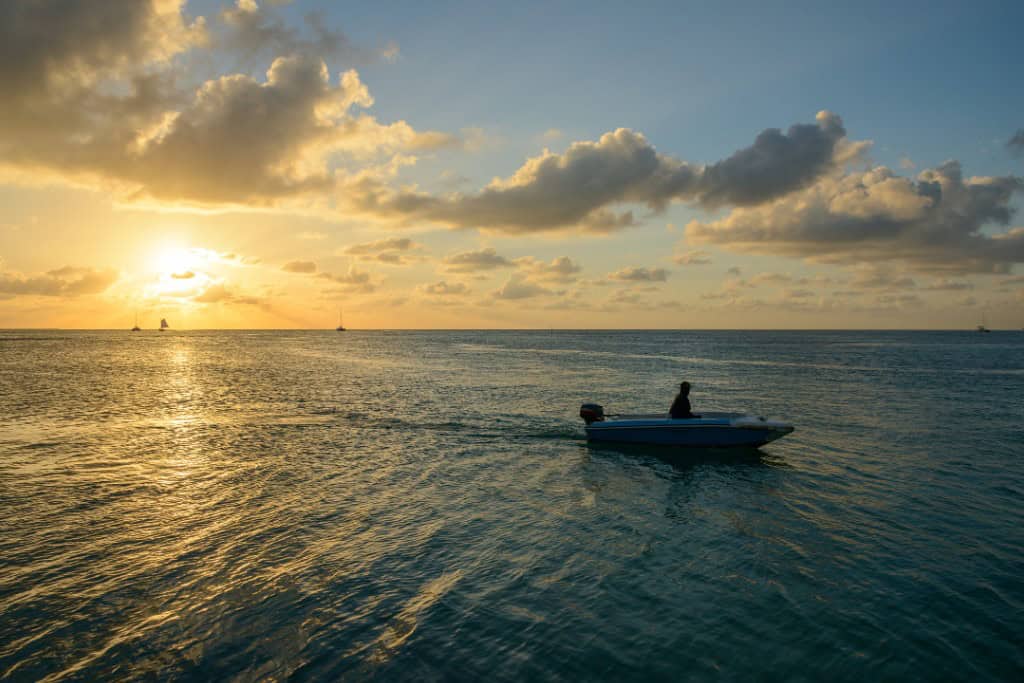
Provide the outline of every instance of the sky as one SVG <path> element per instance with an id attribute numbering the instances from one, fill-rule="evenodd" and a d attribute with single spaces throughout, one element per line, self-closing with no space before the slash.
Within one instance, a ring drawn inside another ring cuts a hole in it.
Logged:
<path id="1" fill-rule="evenodd" d="M 812 328 L 927 329 L 1024 328 L 1024 95 L 1019 34 L 1024 5 L 1004 2 L 800 3 L 389 2 L 136 0 L 8 0 L 0 5 L 0 328 L 104 328 L 154 327 L 165 317 L 173 328 L 332 328 L 342 312 L 349 328 Z"/>

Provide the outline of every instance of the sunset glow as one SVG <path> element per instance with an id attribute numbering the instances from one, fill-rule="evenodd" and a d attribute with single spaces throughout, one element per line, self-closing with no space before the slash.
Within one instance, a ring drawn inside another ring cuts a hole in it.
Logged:
<path id="1" fill-rule="evenodd" d="M 13 53 L 0 118 L 0 327 L 129 327 L 135 306 L 200 327 L 330 328 L 340 304 L 362 328 L 973 328 L 984 315 L 992 327 L 1024 327 L 1024 228 L 1021 223 L 1022 94 L 1006 88 L 1015 58 L 996 34 L 1015 24 L 1010 7 L 990 11 L 984 51 L 972 34 L 955 29 L 973 20 L 966 6 L 935 17 L 870 8 L 840 20 L 825 11 L 798 26 L 755 4 L 728 20 L 706 7 L 584 11 L 595 23 L 587 34 L 568 31 L 572 13 L 546 21 L 527 11 L 460 7 L 464 32 L 436 25 L 432 9 L 408 5 L 388 19 L 368 6 L 348 14 L 331 2 L 104 2 L 102 12 L 85 4 L 64 12 L 14 2 L 1 30 Z M 974 85 L 972 96 L 934 99 L 946 87 L 886 67 L 884 54 L 908 64 L 932 60 L 934 40 L 943 43 L 944 74 Z M 484 48 L 468 38 L 492 34 L 496 25 L 545 47 L 528 60 L 505 44 Z M 896 41 L 877 31 L 878 22 L 915 28 Z M 777 50 L 761 50 L 756 26 L 770 27 Z M 811 60 L 827 34 L 832 61 Z M 872 92 L 897 106 L 864 107 Z M 93 18 L 106 29 L 82 35 Z M 59 55 L 46 45 L 72 45 Z M 651 45 L 673 46 L 652 56 Z"/>

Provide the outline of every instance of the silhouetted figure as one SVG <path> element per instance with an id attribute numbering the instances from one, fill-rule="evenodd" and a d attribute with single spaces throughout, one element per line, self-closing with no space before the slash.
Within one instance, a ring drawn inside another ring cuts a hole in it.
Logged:
<path id="1" fill-rule="evenodd" d="M 691 406 L 688 396 L 690 391 L 690 384 L 684 381 L 680 385 L 680 389 L 679 393 L 675 398 L 670 409 L 670 415 L 672 419 L 685 419 L 698 418 L 701 416 L 692 413 Z"/>

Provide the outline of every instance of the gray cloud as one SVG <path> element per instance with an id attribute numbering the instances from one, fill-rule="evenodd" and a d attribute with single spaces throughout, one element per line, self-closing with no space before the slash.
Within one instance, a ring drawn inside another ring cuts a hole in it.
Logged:
<path id="1" fill-rule="evenodd" d="M 372 242 L 353 245 L 344 250 L 344 254 L 353 255 L 363 261 L 371 261 L 391 266 L 402 266 L 422 259 L 422 257 L 408 255 L 407 252 L 420 249 L 421 245 L 408 238 L 392 237 Z"/>
<path id="2" fill-rule="evenodd" d="M 960 281 L 945 279 L 941 279 L 924 286 L 920 289 L 931 291 L 959 291 L 970 290 L 974 288 L 973 283 L 965 281 Z"/>
<path id="3" fill-rule="evenodd" d="M 118 278 L 118 273 L 110 269 L 98 269 L 67 266 L 38 275 L 26 276 L 13 273 L 0 273 L 0 294 L 11 296 L 50 296 L 71 297 L 101 293 L 111 286 Z"/>
<path id="4" fill-rule="evenodd" d="M 417 286 L 417 290 L 423 293 L 435 296 L 462 296 L 470 293 L 470 289 L 465 283 L 457 282 L 449 283 L 443 280 L 435 283 Z"/>
<path id="5" fill-rule="evenodd" d="M 854 287 L 864 289 L 882 289 L 887 290 L 914 289 L 917 285 L 914 279 L 901 272 L 883 266 L 865 265 L 855 270 L 854 275 L 848 284 Z"/>
<path id="6" fill-rule="evenodd" d="M 450 272 L 473 272 L 500 268 L 515 267 L 514 263 L 505 257 L 498 255 L 493 248 L 486 248 L 481 250 L 459 253 L 445 257 L 442 261 Z"/>
<path id="7" fill-rule="evenodd" d="M 609 274 L 608 279 L 626 282 L 663 282 L 667 280 L 668 276 L 668 271 L 661 268 L 655 268 L 651 269 L 644 267 L 628 267 Z"/>
<path id="8" fill-rule="evenodd" d="M 381 240 L 353 245 L 346 248 L 344 253 L 354 255 L 361 255 L 372 254 L 387 251 L 407 251 L 415 248 L 419 246 L 409 238 L 404 238 L 392 237 Z"/>
<path id="9" fill-rule="evenodd" d="M 695 202 L 707 208 L 757 205 L 806 186 L 864 148 L 864 143 L 847 143 L 841 118 L 829 112 L 819 112 L 816 123 L 794 125 L 785 133 L 773 128 L 759 134 L 752 145 L 713 165 L 699 166 L 657 153 L 642 135 L 626 128 L 607 133 L 596 142 L 575 142 L 563 155 L 548 153 L 529 160 L 511 177 L 493 182 L 477 194 L 455 194 L 443 198 L 409 191 L 392 192 L 379 184 L 364 182 L 349 186 L 355 206 L 366 212 L 407 220 L 427 220 L 462 227 L 490 228 L 512 233 L 526 233 L 575 226 L 606 233 L 634 224 L 632 212 L 615 214 L 607 208 L 616 203 L 640 203 L 658 211 L 674 200 Z"/>
<path id="10" fill-rule="evenodd" d="M 336 284 L 342 285 L 342 289 L 347 292 L 353 292 L 370 293 L 376 290 L 376 286 L 372 280 L 370 272 L 362 271 L 353 266 L 344 274 L 335 274 L 323 272 L 316 275 L 317 278 L 327 280 Z"/>
<path id="11" fill-rule="evenodd" d="M 567 256 L 563 256 L 552 259 L 549 263 L 530 257 L 525 257 L 514 260 L 516 264 L 530 279 L 555 282 L 568 283 L 576 280 L 576 276 L 581 272 L 582 267 Z"/>
<path id="12" fill-rule="evenodd" d="M 796 124 L 783 134 L 779 129 L 767 129 L 758 135 L 753 145 L 737 152 L 728 158 L 706 168 L 700 177 L 700 203 L 706 207 L 755 205 L 785 195 L 794 190 L 806 186 L 835 165 L 836 146 L 847 135 L 840 117 L 830 112 L 818 112 L 816 124 Z"/>
<path id="13" fill-rule="evenodd" d="M 311 274 L 317 272 L 317 263 L 310 261 L 305 261 L 297 260 L 285 263 L 282 267 L 282 271 L 293 273 Z"/>
<path id="14" fill-rule="evenodd" d="M 321 58 L 329 57 L 365 61 L 372 54 L 355 47 L 342 32 L 327 27 L 322 14 L 317 12 L 307 13 L 304 17 L 307 31 L 305 35 L 296 28 L 285 23 L 283 19 L 271 9 L 259 6 L 254 0 L 239 0 L 234 6 L 222 10 L 220 17 L 227 29 L 221 39 L 232 54 L 248 59 L 269 55 L 273 56 L 300 53 Z"/>
<path id="15" fill-rule="evenodd" d="M 217 36 L 218 42 L 228 53 L 250 63 L 256 59 L 286 54 L 301 54 L 359 65 L 382 61 L 393 62 L 399 56 L 399 46 L 390 41 L 379 48 L 371 49 L 355 44 L 342 32 L 327 25 L 325 15 L 317 10 L 303 14 L 304 31 L 289 24 L 270 6 L 288 4 L 283 2 L 258 3 L 254 0 L 236 0 L 234 6 L 225 8 L 220 13 L 221 26 Z"/>
<path id="16" fill-rule="evenodd" d="M 775 273 L 763 272 L 751 277 L 749 282 L 753 285 L 776 285 L 776 286 L 793 282 L 793 277 L 788 274 L 782 273 Z"/>
<path id="17" fill-rule="evenodd" d="M 494 298 L 505 300 L 518 300 L 553 294 L 552 290 L 535 283 L 528 281 L 520 275 L 517 274 L 510 277 L 503 286 L 493 293 Z"/>
<path id="18" fill-rule="evenodd" d="M 885 309 L 902 309 L 912 307 L 919 308 L 925 306 L 925 302 L 917 295 L 913 294 L 882 294 L 875 297 L 874 303 L 877 307 Z"/>
<path id="19" fill-rule="evenodd" d="M 916 181 L 901 177 L 884 167 L 876 167 L 866 172 L 825 177 L 813 186 L 762 207 L 737 208 L 720 220 L 703 223 L 694 220 L 686 227 L 687 238 L 694 243 L 712 243 L 739 250 L 767 252 L 819 259 L 828 262 L 864 262 L 903 261 L 920 270 L 967 272 L 1005 272 L 1012 264 L 1024 261 L 1024 228 L 1015 228 L 993 236 L 981 231 L 985 225 L 1007 225 L 1014 213 L 1010 204 L 1013 194 L 1024 189 L 1024 180 L 1016 176 L 963 178 L 959 163 L 952 161 L 919 174 Z"/>
<path id="20" fill-rule="evenodd" d="M 154 123 L 177 98 L 173 79 L 165 68 L 173 57 L 204 41 L 205 32 L 203 20 L 190 21 L 173 2 L 142 2 L 135 0 L 112 0 L 100 3 L 13 0 L 0 3 L 0 158 L 5 164 L 33 170 L 39 167 L 54 167 L 68 175 L 83 173 L 90 157 L 99 165 L 106 154 L 123 154 L 137 132 Z M 115 81 L 121 88 L 105 87 Z"/>
<path id="21" fill-rule="evenodd" d="M 1008 140 L 1007 145 L 1008 149 L 1015 155 L 1020 155 L 1024 154 L 1024 129 L 1020 129 Z"/>
<path id="22" fill-rule="evenodd" d="M 73 98 L 102 78 L 123 75 L 142 65 L 164 61 L 205 39 L 205 25 L 202 19 L 191 21 L 183 14 L 178 2 L 142 2 L 138 0 L 105 0 L 101 3 L 69 2 L 58 0 L 8 0 L 0 4 L 0 76 L 7 106 L 14 100 L 30 103 L 50 96 Z"/>

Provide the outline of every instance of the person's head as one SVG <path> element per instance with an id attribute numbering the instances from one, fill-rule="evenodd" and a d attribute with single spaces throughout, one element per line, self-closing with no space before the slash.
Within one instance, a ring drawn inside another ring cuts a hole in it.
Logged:
<path id="1" fill-rule="evenodd" d="M 690 391 L 690 385 L 688 381 L 683 381 L 680 385 L 680 393 L 683 395 L 688 395 Z"/>

